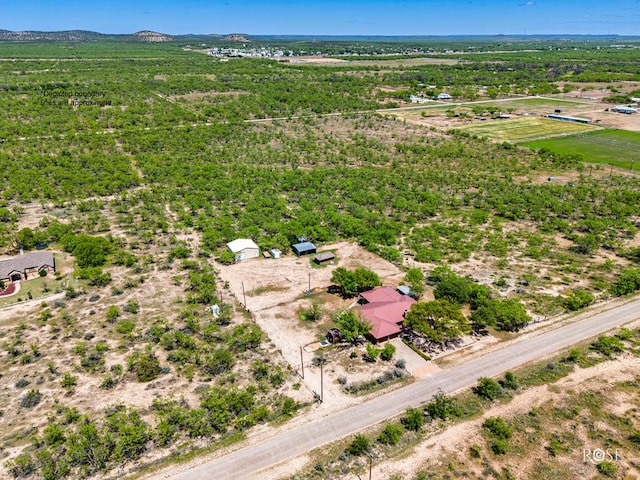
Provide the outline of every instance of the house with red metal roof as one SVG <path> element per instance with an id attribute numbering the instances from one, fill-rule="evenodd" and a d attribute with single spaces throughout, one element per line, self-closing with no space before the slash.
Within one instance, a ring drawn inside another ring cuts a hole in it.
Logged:
<path id="1" fill-rule="evenodd" d="M 402 329 L 401 325 L 404 319 L 404 315 L 416 301 L 412 298 L 397 291 L 390 287 L 381 287 L 361 293 L 360 296 L 365 303 L 356 307 L 360 310 L 361 316 L 371 324 L 372 328 L 369 336 L 374 343 L 384 341 L 396 337 L 401 333 Z"/>

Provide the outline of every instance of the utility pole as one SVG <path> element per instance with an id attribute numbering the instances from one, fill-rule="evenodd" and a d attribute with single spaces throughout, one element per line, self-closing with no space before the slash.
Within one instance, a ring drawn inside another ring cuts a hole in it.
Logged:
<path id="1" fill-rule="evenodd" d="M 300 350 L 301 366 L 301 376 L 304 380 L 304 369 L 303 352 L 303 348 L 304 347 L 300 346 Z"/>
<path id="2" fill-rule="evenodd" d="M 242 284 L 243 298 L 245 310 L 247 310 L 247 306 L 245 290 L 244 283 L 242 280 Z"/>
<path id="3" fill-rule="evenodd" d="M 308 291 L 310 295 L 311 293 L 311 272 L 309 272 L 308 277 Z"/>
<path id="4" fill-rule="evenodd" d="M 320 403 L 323 403 L 323 369 L 324 361 L 322 361 L 320 365 L 321 368 L 320 373 L 321 388 L 320 397 Z"/>
<path id="5" fill-rule="evenodd" d="M 372 480 L 372 467 L 373 455 L 371 454 L 369 454 L 370 463 L 369 466 L 369 480 Z"/>

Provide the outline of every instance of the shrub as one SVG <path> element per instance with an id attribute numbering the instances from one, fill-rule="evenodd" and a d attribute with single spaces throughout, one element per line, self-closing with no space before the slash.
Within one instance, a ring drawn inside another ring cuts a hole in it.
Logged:
<path id="1" fill-rule="evenodd" d="M 29 385 L 31 383 L 25 378 L 21 378 L 15 382 L 15 388 L 19 388 L 17 389 L 23 388 Z"/>
<path id="2" fill-rule="evenodd" d="M 599 353 L 608 357 L 618 353 L 622 353 L 624 350 L 624 345 L 620 339 L 615 337 L 609 337 L 602 334 L 596 341 L 591 344 L 591 348 Z"/>
<path id="3" fill-rule="evenodd" d="M 130 370 L 134 371 L 136 373 L 138 381 L 143 382 L 148 382 L 154 380 L 161 373 L 161 367 L 157 358 L 152 352 L 143 354 L 135 353 L 129 357 Z"/>
<path id="4" fill-rule="evenodd" d="M 592 304 L 595 300 L 593 295 L 586 291 L 581 289 L 577 289 L 572 291 L 569 295 L 564 298 L 562 303 L 565 308 L 570 311 L 576 311 L 586 307 Z"/>
<path id="5" fill-rule="evenodd" d="M 387 445 L 396 445 L 399 441 L 402 436 L 404 429 L 402 425 L 389 423 L 384 428 L 378 437 L 378 442 Z"/>
<path id="6" fill-rule="evenodd" d="M 390 361 L 393 357 L 396 351 L 396 347 L 392 344 L 391 343 L 387 343 L 382 349 L 381 353 L 380 354 L 381 359 L 385 361 Z"/>
<path id="7" fill-rule="evenodd" d="M 5 465 L 11 475 L 15 478 L 24 477 L 28 477 L 36 471 L 36 464 L 34 460 L 30 455 L 26 454 L 21 454 L 12 461 L 8 461 Z"/>
<path id="8" fill-rule="evenodd" d="M 124 311 L 129 313 L 136 314 L 139 312 L 140 306 L 139 308 L 139 304 L 135 299 L 131 299 L 126 302 L 126 303 L 123 309 Z"/>
<path id="9" fill-rule="evenodd" d="M 346 451 L 351 455 L 358 456 L 368 452 L 371 447 L 370 442 L 368 438 L 362 435 L 357 434 L 351 444 L 348 447 Z"/>
<path id="10" fill-rule="evenodd" d="M 505 440 L 509 440 L 512 436 L 513 432 L 510 426 L 506 424 L 502 418 L 498 417 L 489 417 L 484 421 L 483 426 L 489 433 L 492 436 L 498 439 Z"/>
<path id="11" fill-rule="evenodd" d="M 502 389 L 499 383 L 491 378 L 485 377 L 481 377 L 478 381 L 478 385 L 473 388 L 474 393 L 481 397 L 485 398 L 489 400 L 494 400 L 499 397 L 502 393 Z"/>
<path id="12" fill-rule="evenodd" d="M 101 389 L 109 390 L 115 387 L 116 383 L 112 376 L 108 375 L 108 376 L 104 378 L 100 386 Z"/>
<path id="13" fill-rule="evenodd" d="M 398 359 L 395 363 L 395 367 L 401 369 L 405 369 L 406 367 L 406 361 L 403 359 Z"/>
<path id="14" fill-rule="evenodd" d="M 41 402 L 42 398 L 42 394 L 37 390 L 31 390 L 23 397 L 22 397 L 20 405 L 25 408 L 31 408 L 37 406 Z"/>
<path id="15" fill-rule="evenodd" d="M 517 390 L 519 386 L 519 383 L 515 375 L 511 372 L 506 372 L 505 375 L 504 380 L 500 382 L 501 386 L 506 389 L 513 390 Z"/>
<path id="16" fill-rule="evenodd" d="M 133 320 L 129 319 L 124 319 L 120 321 L 116 327 L 116 332 L 121 333 L 119 334 L 127 335 L 131 333 L 134 329 L 135 327 L 135 323 Z"/>
<path id="17" fill-rule="evenodd" d="M 509 449 L 509 445 L 506 441 L 498 439 L 494 440 L 489 443 L 490 448 L 494 454 L 499 455 L 503 455 L 507 453 Z"/>
<path id="18" fill-rule="evenodd" d="M 640 290 L 640 269 L 628 269 L 623 271 L 611 287 L 611 293 L 616 296 L 623 296 L 634 292 Z"/>
<path id="19" fill-rule="evenodd" d="M 418 409 L 412 408 L 408 408 L 404 416 L 401 421 L 407 430 L 414 431 L 419 431 L 423 427 L 424 423 L 424 416 L 422 412 Z"/>
<path id="20" fill-rule="evenodd" d="M 443 420 L 459 417 L 462 415 L 462 409 L 455 398 L 449 397 L 441 390 L 434 394 L 431 401 L 425 406 L 425 413 L 432 418 L 439 418 Z"/>
<path id="21" fill-rule="evenodd" d="M 313 302 L 309 309 L 300 312 L 300 316 L 303 321 L 307 321 L 316 322 L 322 319 L 324 312 L 322 308 L 319 303 Z"/>
<path id="22" fill-rule="evenodd" d="M 611 478 L 617 478 L 618 468 L 616 464 L 612 462 L 604 461 L 606 462 L 601 462 L 597 464 L 597 468 L 599 473 L 604 476 Z"/>
<path id="23" fill-rule="evenodd" d="M 212 351 L 206 358 L 203 366 L 203 370 L 211 375 L 218 375 L 227 371 L 231 370 L 234 364 L 234 358 L 230 351 L 224 348 L 220 348 Z"/>
<path id="24" fill-rule="evenodd" d="M 369 343 L 366 346 L 366 351 L 365 360 L 369 362 L 375 362 L 377 358 L 381 351 L 382 350 Z"/>
<path id="25" fill-rule="evenodd" d="M 61 386 L 68 392 L 72 392 L 74 391 L 77 384 L 77 377 L 73 376 L 69 372 L 65 372 L 61 381 Z"/>
<path id="26" fill-rule="evenodd" d="M 107 308 L 106 313 L 106 320 L 111 323 L 115 322 L 115 320 L 119 317 L 120 313 L 120 311 L 118 307 L 114 305 L 112 305 Z"/>
<path id="27" fill-rule="evenodd" d="M 475 444 L 474 444 L 469 448 L 469 453 L 472 458 L 480 458 L 482 453 L 482 449 L 479 445 Z"/>

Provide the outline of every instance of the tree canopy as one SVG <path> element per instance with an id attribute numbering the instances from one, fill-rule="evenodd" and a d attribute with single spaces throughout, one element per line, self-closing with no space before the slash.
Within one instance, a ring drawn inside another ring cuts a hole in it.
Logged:
<path id="1" fill-rule="evenodd" d="M 405 315 L 405 325 L 409 326 L 418 332 L 422 333 L 430 340 L 436 342 L 442 342 L 456 338 L 471 332 L 471 327 L 469 322 L 461 312 L 458 306 L 446 300 L 436 300 L 431 302 L 420 302 L 413 304 L 411 308 Z"/>

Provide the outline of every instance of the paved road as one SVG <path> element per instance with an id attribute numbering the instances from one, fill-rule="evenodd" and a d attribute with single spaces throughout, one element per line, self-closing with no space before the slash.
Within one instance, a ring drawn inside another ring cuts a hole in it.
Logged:
<path id="1" fill-rule="evenodd" d="M 407 386 L 341 412 L 317 419 L 277 437 L 265 441 L 259 444 L 247 447 L 203 465 L 174 476 L 171 480 L 231 480 L 260 477 L 256 472 L 304 453 L 402 413 L 406 408 L 418 406 L 428 401 L 440 389 L 448 393 L 472 386 L 480 376 L 493 376 L 573 345 L 624 324 L 640 318 L 640 299 L 551 331 L 534 336 L 462 364 L 437 372 Z"/>

